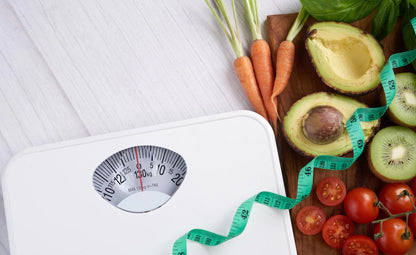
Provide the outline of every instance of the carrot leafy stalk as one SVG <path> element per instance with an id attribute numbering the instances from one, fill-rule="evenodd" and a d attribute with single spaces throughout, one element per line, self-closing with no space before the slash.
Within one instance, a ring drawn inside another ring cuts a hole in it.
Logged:
<path id="1" fill-rule="evenodd" d="M 249 57 L 245 56 L 243 52 L 237 18 L 235 4 L 234 0 L 232 0 L 232 4 L 234 20 L 236 29 L 234 30 L 230 19 L 227 13 L 226 9 L 222 0 L 214 0 L 218 8 L 220 13 L 217 12 L 208 0 L 204 0 L 218 21 L 225 33 L 236 55 L 236 58 L 234 62 L 234 68 L 236 72 L 242 86 L 250 102 L 253 106 L 256 112 L 261 115 L 268 121 L 268 115 L 264 105 L 258 85 L 256 79 L 252 63 Z M 221 13 L 226 23 L 227 27 L 225 25 L 220 16 Z"/>
<path id="2" fill-rule="evenodd" d="M 274 83 L 274 71 L 272 63 L 271 52 L 270 47 L 267 41 L 262 38 L 261 29 L 259 20 L 258 11 L 257 0 L 244 0 L 245 4 L 246 11 L 249 23 L 253 41 L 251 45 L 251 57 L 255 74 L 258 84 L 264 103 L 267 112 L 272 122 L 274 129 L 276 129 L 277 121 L 278 116 L 276 110 L 272 101 L 272 95 Z"/>
<path id="3" fill-rule="evenodd" d="M 295 46 L 293 42 L 294 39 L 303 27 L 305 23 L 309 16 L 308 12 L 302 7 L 299 13 L 286 38 L 287 39 L 280 44 L 277 51 L 276 62 L 276 75 L 274 83 L 273 92 L 271 97 L 274 107 L 277 113 L 277 98 L 283 91 L 286 87 L 288 83 L 293 66 L 295 53 Z"/>

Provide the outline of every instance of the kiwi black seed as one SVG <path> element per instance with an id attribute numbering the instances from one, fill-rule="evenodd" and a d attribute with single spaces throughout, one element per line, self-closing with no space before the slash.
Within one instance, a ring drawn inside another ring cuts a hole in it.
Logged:
<path id="1" fill-rule="evenodd" d="M 395 122 L 397 124 L 412 127 L 416 127 L 416 74 L 410 73 L 400 73 L 395 76 L 397 85 L 396 95 L 394 99 L 389 107 L 388 114 L 394 123 Z"/>
<path id="2" fill-rule="evenodd" d="M 368 152 L 368 159 L 370 168 L 375 175 L 385 182 L 403 182 L 412 179 L 416 174 L 416 133 L 407 127 L 399 126 L 390 126 L 392 127 L 387 127 L 379 131 L 374 137 L 370 145 Z"/>

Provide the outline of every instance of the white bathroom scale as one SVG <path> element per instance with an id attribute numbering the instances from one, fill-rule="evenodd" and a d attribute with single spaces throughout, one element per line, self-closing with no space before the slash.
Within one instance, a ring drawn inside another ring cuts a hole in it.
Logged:
<path id="1" fill-rule="evenodd" d="M 247 111 L 238 111 L 223 114 L 69 141 L 28 149 L 14 156 L 3 172 L 2 183 L 11 255 L 18 255 L 165 255 L 172 254 L 172 246 L 177 239 L 192 229 L 199 228 L 227 236 L 235 212 L 242 202 L 262 191 L 268 191 L 286 195 L 274 135 L 270 126 L 260 115 Z M 206 246 L 188 240 L 188 254 L 202 255 L 257 254 L 297 254 L 288 210 L 279 210 L 255 203 L 251 212 L 246 228 L 242 234 L 218 246 Z"/>

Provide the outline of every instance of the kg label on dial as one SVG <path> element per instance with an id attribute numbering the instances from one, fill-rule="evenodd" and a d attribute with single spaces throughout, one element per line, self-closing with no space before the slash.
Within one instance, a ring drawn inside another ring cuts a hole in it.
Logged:
<path id="1" fill-rule="evenodd" d="M 93 176 L 93 186 L 102 198 L 118 208 L 130 212 L 135 212 L 140 213 L 152 211 L 160 207 L 168 201 L 175 193 L 185 179 L 187 168 L 185 161 L 182 156 L 171 150 L 162 147 L 152 146 L 137 146 L 118 151 L 103 161 L 95 170 Z"/>

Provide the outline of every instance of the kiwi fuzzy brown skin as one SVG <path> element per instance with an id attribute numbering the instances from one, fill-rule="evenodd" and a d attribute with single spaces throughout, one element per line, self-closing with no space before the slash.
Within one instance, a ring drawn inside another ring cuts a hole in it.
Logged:
<path id="1" fill-rule="evenodd" d="M 335 87 L 328 83 L 322 75 L 317 70 L 317 66 L 311 55 L 309 47 L 307 42 L 310 37 L 316 33 L 317 33 L 316 29 L 311 29 L 311 27 L 315 24 L 320 22 L 316 22 L 308 26 L 307 33 L 307 35 L 305 41 L 305 47 L 312 65 L 318 76 L 324 84 L 338 92 L 348 96 L 360 96 L 368 94 L 375 91 L 380 85 L 381 83 L 380 81 L 375 87 L 365 91 L 358 92 L 346 91 L 339 88 Z M 344 24 L 355 27 L 361 30 L 361 29 L 351 24 L 343 22 L 333 21 L 324 21 L 329 23 Z M 371 37 L 374 38 L 372 34 L 362 30 L 362 33 Z M 383 52 L 384 62 L 385 63 L 386 61 L 386 57 Z M 380 46 L 381 47 L 380 43 L 376 40 L 377 42 Z M 380 70 L 383 68 L 381 65 Z"/>
<path id="2" fill-rule="evenodd" d="M 294 144 L 290 141 L 289 136 L 284 127 L 287 114 L 292 110 L 290 109 L 294 106 L 293 104 L 286 113 L 286 114 L 281 124 L 281 128 L 284 135 L 286 141 L 290 146 L 295 151 L 300 154 L 309 158 L 313 158 L 317 156 L 305 152 L 300 149 Z M 379 129 L 381 124 L 380 118 L 379 120 L 378 118 L 376 127 L 375 127 L 373 132 L 369 135 L 365 141 L 365 145 L 366 144 L 372 139 Z M 353 148 L 342 153 L 333 156 L 343 156 L 353 151 Z M 319 93 L 323 93 L 321 92 L 317 92 L 313 93 L 308 95 L 310 95 Z M 323 92 L 325 93 L 332 94 L 328 92 L 327 92 Z M 368 107 L 367 105 L 361 102 L 359 102 L 367 106 Z"/>

